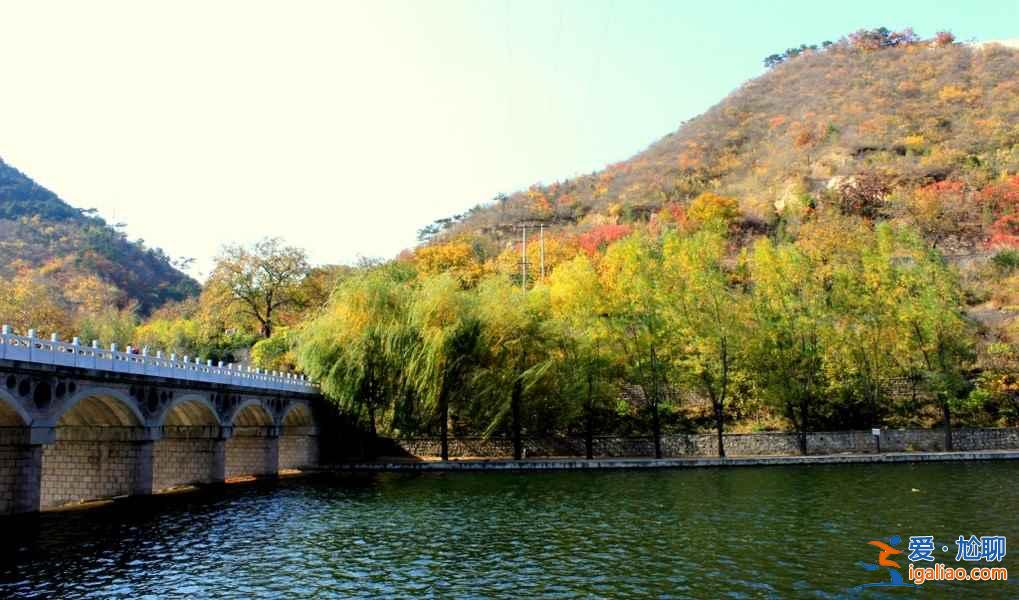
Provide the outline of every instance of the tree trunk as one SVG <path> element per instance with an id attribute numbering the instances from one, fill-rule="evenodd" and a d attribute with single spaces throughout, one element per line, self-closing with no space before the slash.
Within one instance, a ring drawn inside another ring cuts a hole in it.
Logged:
<path id="1" fill-rule="evenodd" d="M 946 451 L 953 451 L 953 439 L 951 425 L 951 418 L 949 405 L 947 397 L 942 400 L 942 409 L 944 422 L 945 438 L 945 447 Z"/>
<path id="2" fill-rule="evenodd" d="M 267 339 L 271 337 L 272 333 L 272 311 L 271 307 L 267 307 L 265 320 L 261 324 L 261 332 L 263 337 Z"/>
<path id="3" fill-rule="evenodd" d="M 375 458 L 379 448 L 377 432 L 375 421 L 375 407 L 373 402 L 369 401 L 368 405 L 369 423 L 369 430 L 370 438 L 367 445 L 367 453 L 370 458 Z"/>
<path id="4" fill-rule="evenodd" d="M 587 401 L 585 407 L 585 445 L 586 457 L 589 461 L 593 459 L 593 410 L 592 387 L 592 378 L 590 372 L 587 377 L 588 388 Z"/>
<path id="5" fill-rule="evenodd" d="M 659 408 L 660 399 L 657 369 L 657 359 L 654 345 L 651 345 L 650 350 L 651 362 L 652 388 L 652 418 L 655 458 L 662 459 L 661 436 L 661 424 Z"/>
<path id="6" fill-rule="evenodd" d="M 723 406 L 722 402 L 715 402 L 714 405 L 716 421 L 718 454 L 719 458 L 725 458 L 725 453 L 723 433 L 724 425 L 723 410 Z"/>
<path id="7" fill-rule="evenodd" d="M 807 448 L 808 412 L 809 399 L 805 396 L 801 399 L 800 414 L 799 448 L 802 455 L 807 455 Z"/>
<path id="8" fill-rule="evenodd" d="M 513 386 L 511 400 L 512 428 L 512 435 L 514 460 L 521 460 L 523 451 L 521 433 L 521 409 L 522 383 L 518 377 Z"/>
<path id="9" fill-rule="evenodd" d="M 440 419 L 440 430 L 441 460 L 447 462 L 449 458 L 448 437 L 448 405 L 447 396 L 444 388 L 440 393 L 439 403 Z"/>
<path id="10" fill-rule="evenodd" d="M 652 404 L 652 416 L 653 420 L 652 424 L 653 428 L 654 448 L 655 458 L 660 460 L 663 456 L 661 444 L 661 438 L 662 436 L 660 414 L 657 400 Z"/>

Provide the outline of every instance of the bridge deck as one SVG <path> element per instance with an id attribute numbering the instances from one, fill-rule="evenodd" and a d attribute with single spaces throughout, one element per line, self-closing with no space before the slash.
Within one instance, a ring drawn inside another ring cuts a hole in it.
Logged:
<path id="1" fill-rule="evenodd" d="M 159 377 L 192 382 L 200 382 L 292 392 L 317 393 L 318 387 L 301 374 L 271 372 L 235 364 L 225 365 L 221 362 L 214 366 L 211 360 L 204 363 L 185 357 L 180 358 L 172 354 L 167 358 L 161 351 L 151 356 L 146 348 L 139 353 L 117 351 L 115 344 L 109 349 L 100 348 L 95 342 L 90 346 L 82 346 L 76 337 L 72 342 L 62 342 L 53 337 L 49 340 L 12 334 L 9 327 L 5 326 L 0 334 L 0 360 L 18 361 L 46 365 L 71 367 L 125 374 Z"/>

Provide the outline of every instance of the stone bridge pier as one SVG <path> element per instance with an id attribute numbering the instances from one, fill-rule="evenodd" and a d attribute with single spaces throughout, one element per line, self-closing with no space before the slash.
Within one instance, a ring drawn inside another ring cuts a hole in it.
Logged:
<path id="1" fill-rule="evenodd" d="M 319 431 L 315 416 L 324 404 L 314 386 L 302 378 L 168 358 L 81 347 L 76 344 L 16 337 L 6 333 L 0 336 L 0 515 L 44 510 L 91 500 L 150 494 L 182 486 L 221 483 L 233 477 L 274 477 L 282 470 L 307 468 L 319 461 Z"/>

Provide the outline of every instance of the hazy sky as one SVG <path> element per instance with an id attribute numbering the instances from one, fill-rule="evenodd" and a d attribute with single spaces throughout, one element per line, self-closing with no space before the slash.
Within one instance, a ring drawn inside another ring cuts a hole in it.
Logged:
<path id="1" fill-rule="evenodd" d="M 360 255 L 389 257 L 414 243 L 417 228 L 505 192 L 590 171 L 628 157 L 712 105 L 740 83 L 760 73 L 763 56 L 802 43 L 817 43 L 865 26 L 913 27 L 923 36 L 948 27 L 961 39 L 1019 38 L 1019 0 L 964 2 L 907 1 L 803 2 L 649 2 L 626 0 L 543 1 L 291 2 L 49 2 L 0 2 L 0 156 L 77 207 L 95 207 L 111 222 L 126 222 L 128 234 L 177 256 L 195 257 L 200 276 L 222 244 L 278 235 L 309 250 L 314 262 L 351 262 Z"/>

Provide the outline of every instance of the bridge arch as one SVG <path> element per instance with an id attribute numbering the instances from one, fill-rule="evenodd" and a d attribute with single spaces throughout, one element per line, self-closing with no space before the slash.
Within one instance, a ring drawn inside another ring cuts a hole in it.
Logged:
<path id="1" fill-rule="evenodd" d="M 293 400 L 285 407 L 281 421 L 281 434 L 279 440 L 279 467 L 284 470 L 304 468 L 318 463 L 319 454 L 318 433 L 311 407 L 307 401 L 301 400 Z"/>
<path id="2" fill-rule="evenodd" d="M 257 399 L 250 398 L 239 403 L 230 415 L 226 425 L 232 426 L 232 436 L 227 440 L 225 451 L 226 475 L 227 479 L 242 477 L 275 476 L 278 471 L 278 430 L 270 408 L 263 402 Z"/>
<path id="3" fill-rule="evenodd" d="M 205 395 L 195 394 L 187 394 L 174 399 L 158 416 L 156 422 L 159 426 L 172 427 L 221 426 L 222 424 L 215 407 Z"/>
<path id="4" fill-rule="evenodd" d="M 145 419 L 135 401 L 125 391 L 112 388 L 94 388 L 84 387 L 61 404 L 52 416 L 53 425 L 58 427 L 77 426 L 105 426 L 140 427 L 145 423 Z"/>
<path id="5" fill-rule="evenodd" d="M 258 399 L 249 399 L 240 403 L 231 414 L 228 420 L 227 424 L 237 427 L 270 427 L 275 424 L 271 412 Z"/>
<path id="6" fill-rule="evenodd" d="M 175 398 L 154 420 L 161 429 L 162 436 L 153 445 L 153 490 L 159 491 L 186 486 L 222 481 L 223 457 L 221 450 L 222 427 L 218 414 L 206 395 L 198 393 L 186 393 Z"/>
<path id="7" fill-rule="evenodd" d="M 281 423 L 284 428 L 293 427 L 310 427 L 314 426 L 314 421 L 311 409 L 307 402 L 301 401 L 296 401 L 290 403 L 286 408 Z"/>
<path id="8" fill-rule="evenodd" d="M 4 390 L 0 389 L 0 427 L 23 427 L 32 424 L 32 419 L 19 401 Z"/>
<path id="9" fill-rule="evenodd" d="M 54 442 L 43 447 L 40 505 L 46 508 L 84 501 L 151 492 L 151 443 L 144 417 L 129 393 L 115 388 L 82 386 L 79 390 L 57 406 L 51 417 L 54 428 Z"/>

